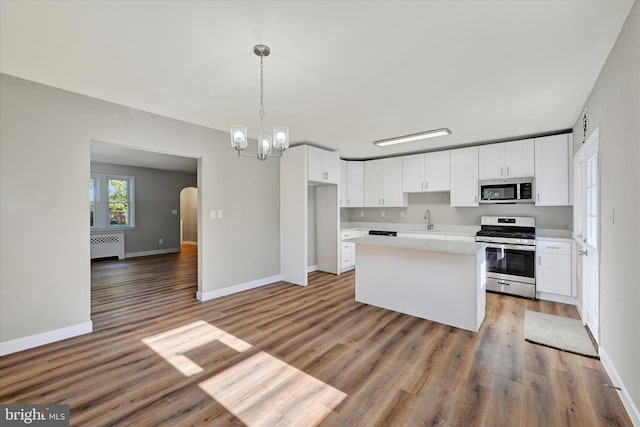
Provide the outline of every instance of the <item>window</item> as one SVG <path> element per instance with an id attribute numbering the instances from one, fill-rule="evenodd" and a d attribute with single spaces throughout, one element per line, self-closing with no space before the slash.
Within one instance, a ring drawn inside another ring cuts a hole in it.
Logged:
<path id="1" fill-rule="evenodd" d="M 94 228 L 121 228 L 132 227 L 135 225 L 134 216 L 134 177 L 130 176 L 115 176 L 95 174 L 90 177 L 89 189 L 90 226 Z"/>

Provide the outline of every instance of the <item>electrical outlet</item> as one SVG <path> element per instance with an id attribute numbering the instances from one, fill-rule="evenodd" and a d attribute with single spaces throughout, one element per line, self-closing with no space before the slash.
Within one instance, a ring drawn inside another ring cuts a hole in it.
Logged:
<path id="1" fill-rule="evenodd" d="M 381 211 L 381 217 L 385 217 L 386 215 L 385 211 Z"/>
<path id="2" fill-rule="evenodd" d="M 216 219 L 217 217 L 217 215 L 216 210 L 211 210 L 210 213 L 210 219 Z"/>
<path id="3" fill-rule="evenodd" d="M 163 244 L 164 243 L 164 239 L 162 238 L 160 238 L 158 242 L 159 244 Z"/>
<path id="4" fill-rule="evenodd" d="M 223 217 L 223 210 L 219 209 L 218 211 L 217 209 L 217 215 L 218 219 L 222 219 Z"/>
<path id="5" fill-rule="evenodd" d="M 404 211 L 400 211 L 400 217 L 403 218 L 405 217 L 405 213 Z"/>
<path id="6" fill-rule="evenodd" d="M 172 209 L 172 215 L 177 215 L 178 211 L 177 209 Z"/>
<path id="7" fill-rule="evenodd" d="M 360 211 L 360 217 L 364 217 L 364 211 Z"/>

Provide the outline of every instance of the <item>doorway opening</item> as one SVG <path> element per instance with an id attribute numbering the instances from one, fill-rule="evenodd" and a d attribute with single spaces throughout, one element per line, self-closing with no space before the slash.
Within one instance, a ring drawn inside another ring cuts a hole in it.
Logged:
<path id="1" fill-rule="evenodd" d="M 198 195 L 196 187 L 186 187 L 180 191 L 180 246 L 187 245 L 198 246 L 198 224 L 197 220 L 198 204 Z"/>

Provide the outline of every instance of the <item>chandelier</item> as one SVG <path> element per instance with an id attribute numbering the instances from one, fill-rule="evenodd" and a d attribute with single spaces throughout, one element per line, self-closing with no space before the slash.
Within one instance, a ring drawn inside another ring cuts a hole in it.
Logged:
<path id="1" fill-rule="evenodd" d="M 289 129 L 285 126 L 274 126 L 272 135 L 264 133 L 264 117 L 265 113 L 263 103 L 264 98 L 263 63 L 264 58 L 270 54 L 270 48 L 265 45 L 259 44 L 254 46 L 253 50 L 256 55 L 260 57 L 260 111 L 259 109 L 260 125 L 257 141 L 257 153 L 241 153 L 248 147 L 248 138 L 247 127 L 243 125 L 232 125 L 230 133 L 232 147 L 238 152 L 238 156 L 242 155 L 249 156 L 256 156 L 259 160 L 264 161 L 267 157 L 278 156 L 282 156 L 282 152 L 286 150 L 289 146 Z M 272 154 L 272 146 L 277 152 L 277 154 Z"/>

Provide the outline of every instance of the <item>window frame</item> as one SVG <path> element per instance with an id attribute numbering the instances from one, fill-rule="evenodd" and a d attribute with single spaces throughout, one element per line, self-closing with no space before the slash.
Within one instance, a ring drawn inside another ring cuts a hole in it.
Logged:
<path id="1" fill-rule="evenodd" d="M 91 230 L 116 230 L 131 229 L 135 228 L 135 176 L 120 175 L 114 174 L 104 174 L 92 173 L 89 178 L 94 180 L 94 222 L 93 226 L 89 225 Z M 109 190 L 108 185 L 110 180 L 127 180 L 127 198 L 128 224 L 124 225 L 115 224 L 111 224 L 109 218 Z M 90 196 L 88 201 L 91 202 Z"/>

